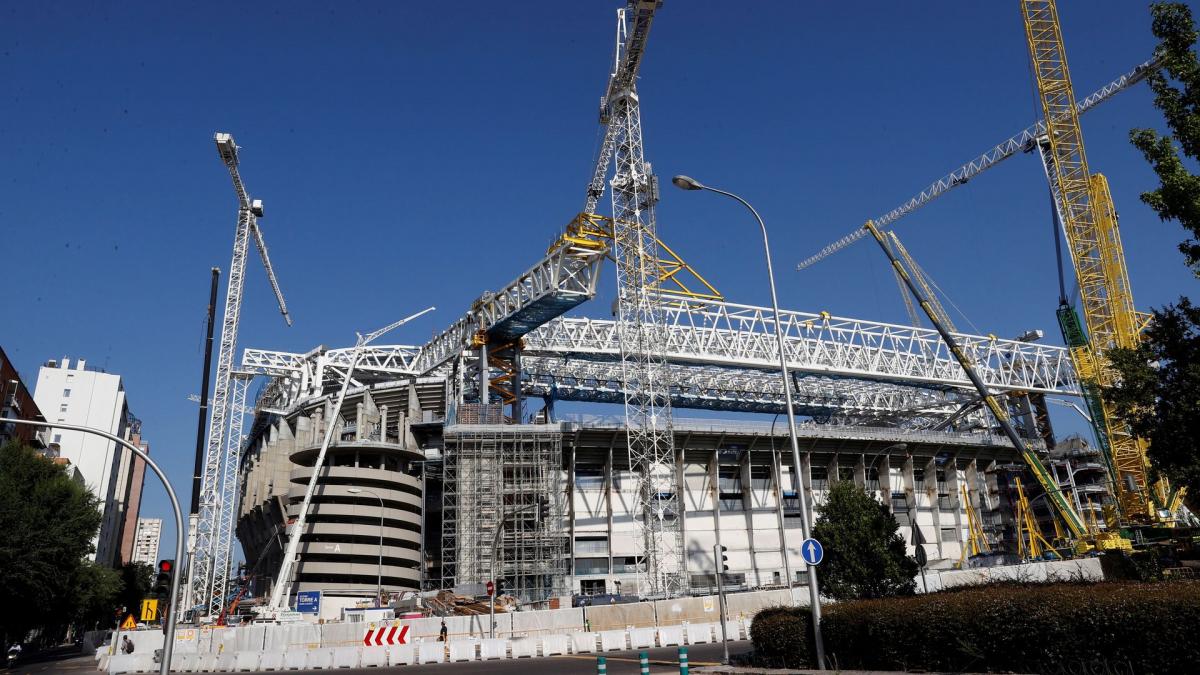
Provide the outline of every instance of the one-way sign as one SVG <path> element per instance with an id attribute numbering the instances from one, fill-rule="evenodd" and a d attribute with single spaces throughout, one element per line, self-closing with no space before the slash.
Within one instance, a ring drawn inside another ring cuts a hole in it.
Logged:
<path id="1" fill-rule="evenodd" d="M 823 548 L 819 541 L 813 538 L 808 538 L 803 541 L 801 545 L 801 554 L 804 561 L 809 565 L 819 565 L 823 559 Z"/>

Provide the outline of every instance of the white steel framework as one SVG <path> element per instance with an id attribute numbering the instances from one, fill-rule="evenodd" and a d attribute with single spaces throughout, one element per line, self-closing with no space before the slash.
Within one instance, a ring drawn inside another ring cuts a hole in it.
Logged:
<path id="1" fill-rule="evenodd" d="M 184 601 L 186 610 L 196 609 L 199 615 L 218 615 L 223 605 L 223 589 L 227 586 L 228 564 L 227 559 L 233 536 L 232 528 L 223 529 L 221 512 L 225 506 L 232 510 L 236 492 L 236 465 L 232 486 L 221 480 L 222 466 L 229 466 L 225 433 L 231 421 L 232 408 L 230 397 L 244 283 L 246 255 L 252 233 L 281 312 L 287 324 L 291 326 L 291 320 L 257 223 L 257 217 L 263 214 L 261 201 L 251 199 L 239 174 L 238 147 L 229 133 L 216 133 L 214 139 L 220 156 L 231 176 L 238 203 L 238 216 L 227 288 L 215 382 L 203 469 L 199 510 L 195 531 L 195 548 L 190 554 L 188 569 L 189 578 Z"/>
<path id="2" fill-rule="evenodd" d="M 628 7 L 618 11 L 616 70 L 611 74 L 602 104 L 601 122 L 605 125 L 605 145 L 612 148 L 613 177 L 610 182 L 613 213 L 613 245 L 617 282 L 617 322 L 627 424 L 629 463 L 639 480 L 634 513 L 639 549 L 639 592 L 648 596 L 674 596 L 686 589 L 683 535 L 679 520 L 680 502 L 676 481 L 674 440 L 671 423 L 669 368 L 662 347 L 665 334 L 661 304 L 654 292 L 658 285 L 658 241 L 654 207 L 658 199 L 657 180 L 645 159 L 636 80 L 654 14 L 662 2 L 654 0 L 631 0 Z M 592 176 L 603 175 L 599 169 Z"/>

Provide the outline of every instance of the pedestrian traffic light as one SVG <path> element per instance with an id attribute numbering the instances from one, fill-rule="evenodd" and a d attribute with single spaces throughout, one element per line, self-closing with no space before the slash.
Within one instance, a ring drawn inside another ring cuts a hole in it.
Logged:
<path id="1" fill-rule="evenodd" d="M 549 519 L 549 498 L 545 496 L 537 496 L 537 516 L 539 524 Z"/>
<path id="2" fill-rule="evenodd" d="M 727 547 L 722 544 L 719 548 L 719 558 L 718 565 L 720 573 L 725 573 L 729 572 L 728 559 L 726 554 L 727 552 Z"/>

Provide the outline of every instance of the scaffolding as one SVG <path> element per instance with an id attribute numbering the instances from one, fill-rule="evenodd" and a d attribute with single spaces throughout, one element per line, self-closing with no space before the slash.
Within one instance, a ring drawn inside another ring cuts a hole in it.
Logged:
<path id="1" fill-rule="evenodd" d="M 558 425 L 458 425 L 445 428 L 442 539 L 442 587 L 447 588 L 469 584 L 481 584 L 492 578 L 492 544 L 496 526 L 506 514 L 509 523 L 500 537 L 496 561 L 496 580 L 505 580 L 507 591 L 525 604 L 567 594 L 566 539 L 564 528 L 566 508 L 562 474 L 562 432 Z M 536 506 L 538 498 L 549 496 L 549 516 L 539 520 Z"/>

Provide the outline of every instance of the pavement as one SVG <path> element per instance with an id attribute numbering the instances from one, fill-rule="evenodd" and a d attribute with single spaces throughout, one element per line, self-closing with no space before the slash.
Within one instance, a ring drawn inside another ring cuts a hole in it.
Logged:
<path id="1" fill-rule="evenodd" d="M 377 675 L 381 673 L 430 674 L 486 673 L 530 675 L 537 673 L 596 673 L 596 655 L 583 654 L 533 658 L 401 666 L 396 667 L 298 671 L 288 671 L 288 675 Z M 79 675 L 97 673 L 93 656 L 64 656 L 50 660 L 20 664 L 10 672 L 21 675 Z M 607 673 L 616 674 L 639 674 L 639 650 L 604 652 L 607 663 Z M 651 661 L 650 672 L 656 674 L 679 673 L 677 647 L 647 649 Z M 722 644 L 714 643 L 688 646 L 690 666 L 695 667 L 720 665 L 723 654 Z M 729 643 L 730 655 L 750 652 L 750 641 L 733 641 Z"/>

